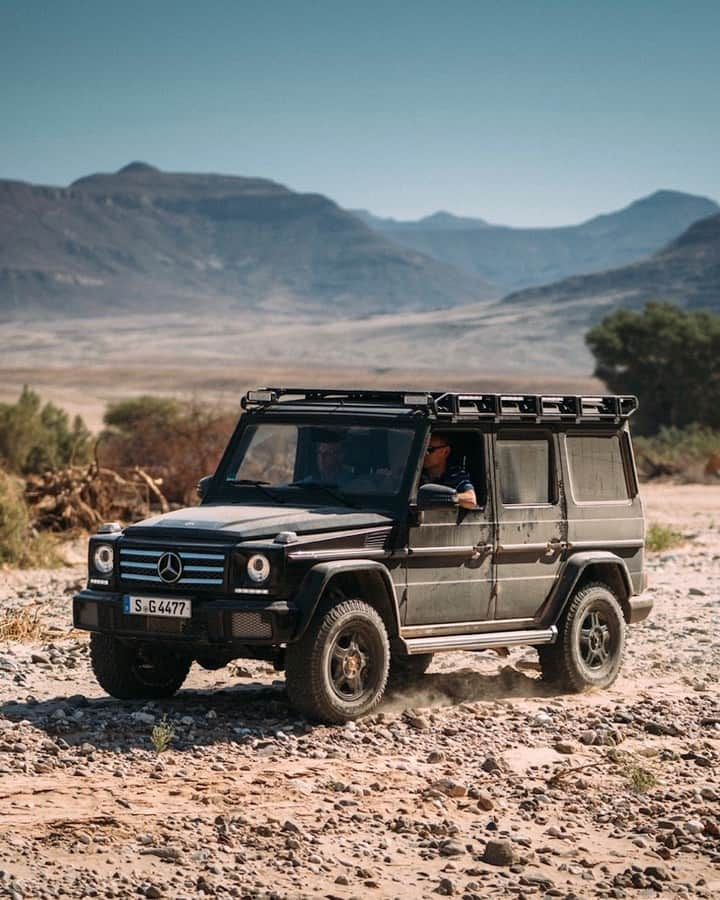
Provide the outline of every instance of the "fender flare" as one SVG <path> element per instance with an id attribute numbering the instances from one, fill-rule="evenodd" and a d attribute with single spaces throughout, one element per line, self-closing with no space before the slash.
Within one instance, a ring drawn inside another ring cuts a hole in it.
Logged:
<path id="1" fill-rule="evenodd" d="M 368 559 L 358 559 L 354 560 L 341 560 L 318 563 L 311 568 L 304 578 L 293 600 L 297 613 L 296 627 L 292 638 L 297 641 L 305 632 L 329 583 L 335 576 L 351 572 L 372 572 L 381 578 L 385 588 L 396 634 L 400 626 L 400 614 L 396 590 L 388 569 L 380 562 Z"/>
<path id="2" fill-rule="evenodd" d="M 625 598 L 618 598 L 627 620 L 630 608 L 627 601 L 633 594 L 632 582 L 625 561 L 611 551 L 597 551 L 575 553 L 567 561 L 559 578 L 540 614 L 539 622 L 544 628 L 557 623 L 583 574 L 589 565 L 598 564 L 609 565 L 618 570 L 627 593 Z"/>

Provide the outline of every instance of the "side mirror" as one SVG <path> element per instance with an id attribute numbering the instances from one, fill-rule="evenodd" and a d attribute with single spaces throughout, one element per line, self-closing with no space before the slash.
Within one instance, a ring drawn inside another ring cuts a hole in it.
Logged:
<path id="1" fill-rule="evenodd" d="M 447 508 L 457 506 L 458 502 L 457 492 L 451 487 L 445 485 L 431 484 L 425 484 L 419 488 L 417 496 L 417 506 L 418 510 L 424 510 L 438 508 Z"/>
<path id="2" fill-rule="evenodd" d="M 198 496 L 201 500 L 204 499 L 208 492 L 210 484 L 214 476 L 210 475 L 202 478 L 198 481 L 196 488 L 196 492 Z"/>

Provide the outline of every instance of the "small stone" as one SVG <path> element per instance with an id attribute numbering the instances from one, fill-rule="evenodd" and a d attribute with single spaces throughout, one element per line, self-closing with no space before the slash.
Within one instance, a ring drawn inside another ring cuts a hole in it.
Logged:
<path id="1" fill-rule="evenodd" d="M 488 756 L 481 765 L 481 769 L 486 772 L 490 773 L 491 772 L 499 771 L 500 767 L 495 757 L 491 756 Z"/>
<path id="2" fill-rule="evenodd" d="M 466 787 L 448 778 L 439 780 L 430 785 L 433 789 L 442 793 L 449 797 L 456 798 L 460 798 L 465 796 L 467 792 Z"/>
<path id="3" fill-rule="evenodd" d="M 695 587 L 691 587 L 688 591 L 688 596 L 706 596 L 706 592 L 700 589 Z"/>
<path id="4" fill-rule="evenodd" d="M 490 865 L 499 866 L 509 866 L 516 862 L 516 854 L 512 842 L 507 840 L 490 840 L 487 844 L 482 859 L 482 861 Z"/>
<path id="5" fill-rule="evenodd" d="M 439 883 L 437 888 L 435 890 L 436 893 L 442 896 L 450 896 L 454 895 L 456 891 L 454 883 L 449 878 L 442 878 Z"/>
<path id="6" fill-rule="evenodd" d="M 459 856 L 466 853 L 466 848 L 460 841 L 451 839 L 443 842 L 439 849 L 440 856 L 447 857 Z"/>
<path id="7" fill-rule="evenodd" d="M 494 801 L 488 792 L 480 790 L 477 797 L 477 804 L 478 808 L 485 811 L 491 811 L 494 807 Z"/>
<path id="8" fill-rule="evenodd" d="M 151 900 L 158 900 L 164 896 L 161 891 L 156 885 L 150 885 L 145 892 L 145 898 L 151 898 Z"/>
<path id="9" fill-rule="evenodd" d="M 141 711 L 136 711 L 131 714 L 130 718 L 135 722 L 139 724 L 145 724 L 149 725 L 155 723 L 155 715 Z"/>
<path id="10" fill-rule="evenodd" d="M 571 743 L 567 742 L 559 741 L 554 744 L 554 749 L 557 753 L 566 755 L 570 755 L 575 752 L 575 748 Z"/>
<path id="11" fill-rule="evenodd" d="M 349 880 L 346 876 L 341 874 L 336 877 L 335 883 L 342 886 L 349 886 Z"/>
<path id="12" fill-rule="evenodd" d="M 445 755 L 442 751 L 434 750 L 428 754 L 427 763 L 435 764 L 443 762 L 445 759 Z"/>

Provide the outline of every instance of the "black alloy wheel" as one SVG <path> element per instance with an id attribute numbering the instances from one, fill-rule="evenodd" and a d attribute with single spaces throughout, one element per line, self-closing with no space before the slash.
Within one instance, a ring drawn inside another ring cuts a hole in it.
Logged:
<path id="1" fill-rule="evenodd" d="M 558 624 L 558 636 L 555 644 L 538 648 L 543 678 L 565 690 L 579 692 L 589 688 L 607 688 L 615 681 L 621 668 L 625 645 L 625 621 L 618 599 L 608 585 L 598 582 L 584 585 L 572 596 Z"/>
<path id="2" fill-rule="evenodd" d="M 288 645 L 286 653 L 286 684 L 291 705 L 309 719 L 338 724 L 356 719 L 371 712 L 381 701 L 387 682 L 390 654 L 387 630 L 379 613 L 369 604 L 360 598 L 344 599 L 334 596 L 321 603 L 302 637 L 297 641 Z"/>

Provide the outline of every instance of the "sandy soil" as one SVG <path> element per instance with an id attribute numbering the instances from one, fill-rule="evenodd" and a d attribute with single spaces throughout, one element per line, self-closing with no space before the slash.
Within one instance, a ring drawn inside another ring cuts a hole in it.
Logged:
<path id="1" fill-rule="evenodd" d="M 15 401 L 24 383 L 69 411 L 83 416 L 91 430 L 99 430 L 107 402 L 150 392 L 186 398 L 195 396 L 236 408 L 244 390 L 261 385 L 410 388 L 499 391 L 602 392 L 601 384 L 585 374 L 592 367 L 588 359 L 535 360 L 528 342 L 506 347 L 506 321 L 497 336 L 489 337 L 467 330 L 460 319 L 469 310 L 459 309 L 346 321 L 311 322 L 290 317 L 264 315 L 256 321 L 245 316 L 227 321 L 193 315 L 135 316 L 0 323 L 0 402 Z M 482 308 L 472 308 L 480 326 L 484 322 Z M 430 323 L 429 333 L 419 326 Z"/>
<path id="2" fill-rule="evenodd" d="M 720 629 L 718 625 L 720 558 L 720 487 L 654 486 L 644 490 L 648 519 L 673 524 L 687 536 L 681 547 L 648 558 L 655 609 L 649 621 L 630 629 L 623 673 L 611 690 L 578 696 L 555 695 L 538 681 L 535 653 L 519 649 L 503 660 L 490 653 L 440 655 L 417 687 L 389 695 L 378 715 L 346 727 L 312 727 L 288 709 L 281 678 L 264 664 L 242 663 L 214 673 L 194 667 L 184 689 L 170 702 L 140 704 L 104 698 L 89 671 L 86 637 L 68 629 L 69 598 L 84 579 L 81 548 L 76 548 L 76 565 L 51 572 L 0 572 L 0 611 L 38 608 L 46 634 L 40 641 L 0 643 L 0 896 L 15 897 L 435 897 L 635 897 L 720 895 Z M 151 747 L 151 729 L 165 718 L 174 731 L 169 750 L 159 755 Z"/>

